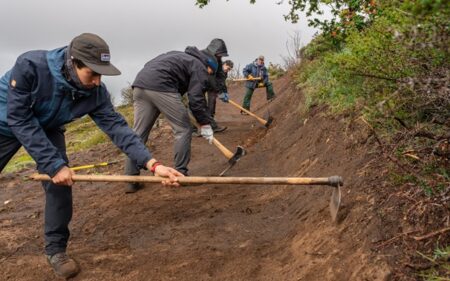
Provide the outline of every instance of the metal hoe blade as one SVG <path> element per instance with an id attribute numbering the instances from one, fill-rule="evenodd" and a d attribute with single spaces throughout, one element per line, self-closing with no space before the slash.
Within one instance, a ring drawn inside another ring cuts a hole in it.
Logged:
<path id="1" fill-rule="evenodd" d="M 273 121 L 273 119 L 270 115 L 265 125 L 266 128 L 268 128 Z"/>
<path id="2" fill-rule="evenodd" d="M 240 146 L 237 146 L 237 149 L 233 156 L 228 160 L 229 166 L 219 174 L 220 177 L 224 176 L 226 172 L 230 169 L 239 161 L 242 156 L 246 155 L 246 152 L 244 148 Z"/>
<path id="3" fill-rule="evenodd" d="M 332 219 L 333 222 L 337 221 L 336 220 L 338 211 L 340 206 L 341 200 L 341 194 L 340 185 L 338 184 L 337 186 L 333 188 L 333 190 L 330 201 L 330 212 Z"/>

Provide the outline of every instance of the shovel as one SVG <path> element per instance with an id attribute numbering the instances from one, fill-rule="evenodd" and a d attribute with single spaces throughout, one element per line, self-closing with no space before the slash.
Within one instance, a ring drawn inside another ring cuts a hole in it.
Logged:
<path id="1" fill-rule="evenodd" d="M 244 108 L 235 102 L 230 99 L 229 98 L 228 102 L 242 111 L 246 112 L 246 113 L 255 118 L 263 125 L 267 128 L 268 128 L 273 121 L 273 118 L 270 116 L 269 115 L 268 120 L 266 120 L 260 117 L 248 110 Z"/>
<path id="2" fill-rule="evenodd" d="M 319 178 L 282 177 L 201 177 L 189 176 L 187 177 L 177 177 L 178 181 L 181 185 L 198 184 L 244 184 L 275 185 L 328 185 L 333 187 L 333 190 L 330 202 L 330 213 L 333 221 L 335 222 L 341 201 L 341 193 L 340 188 L 343 184 L 343 179 L 339 176 L 335 176 Z M 141 182 L 160 183 L 167 178 L 152 176 L 136 176 L 114 175 L 74 175 L 71 179 L 75 182 L 81 181 L 94 182 Z M 51 181 L 51 179 L 48 175 L 40 174 L 33 174 L 29 178 L 36 181 Z"/>

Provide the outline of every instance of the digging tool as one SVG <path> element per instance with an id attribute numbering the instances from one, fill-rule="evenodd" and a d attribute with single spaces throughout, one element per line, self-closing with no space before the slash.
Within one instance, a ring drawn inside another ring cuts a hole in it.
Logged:
<path id="1" fill-rule="evenodd" d="M 235 79 L 231 80 L 234 82 L 243 81 L 258 81 L 262 79 L 263 78 L 257 77 L 253 77 L 255 78 L 245 78 Z"/>
<path id="2" fill-rule="evenodd" d="M 279 185 L 328 185 L 333 187 L 333 190 L 330 203 L 330 211 L 333 221 L 336 219 L 340 204 L 341 198 L 341 193 L 340 188 L 343 184 L 343 180 L 341 176 L 336 176 L 317 178 L 285 177 L 201 177 L 189 176 L 187 177 L 178 177 L 178 181 L 181 185 L 198 184 L 240 184 Z M 160 183 L 167 178 L 152 176 L 138 176 L 116 175 L 74 175 L 71 179 L 75 182 L 135 182 Z M 32 174 L 30 179 L 38 181 L 51 181 L 51 179 L 48 175 L 42 174 Z"/>
<path id="3" fill-rule="evenodd" d="M 266 120 L 260 117 L 248 110 L 241 106 L 235 102 L 229 99 L 228 102 L 242 111 L 246 112 L 246 113 L 255 118 L 263 125 L 267 128 L 268 128 L 273 121 L 273 119 L 269 114 L 268 120 Z"/>
<path id="4" fill-rule="evenodd" d="M 244 156 L 246 153 L 245 149 L 241 146 L 237 146 L 236 152 L 234 153 L 232 152 L 228 149 L 214 137 L 212 143 L 223 153 L 227 159 L 228 157 L 228 162 L 229 166 L 223 171 L 220 174 L 221 177 L 238 162 L 242 156 Z M 189 111 L 189 116 L 192 123 L 196 126 L 199 131 L 201 130 L 200 126 L 190 112 Z"/>
<path id="5" fill-rule="evenodd" d="M 74 171 L 82 170 L 85 169 L 89 169 L 94 168 L 107 166 L 118 163 L 119 161 L 115 160 L 117 161 L 105 162 L 95 164 L 87 165 L 73 167 L 69 168 Z"/>
<path id="6" fill-rule="evenodd" d="M 342 182 L 339 182 L 334 186 L 333 191 L 330 200 L 330 205 L 329 203 L 330 209 L 330 213 L 333 221 L 336 221 L 338 211 L 340 206 L 341 200 L 341 192 L 340 188 L 342 184 Z"/>

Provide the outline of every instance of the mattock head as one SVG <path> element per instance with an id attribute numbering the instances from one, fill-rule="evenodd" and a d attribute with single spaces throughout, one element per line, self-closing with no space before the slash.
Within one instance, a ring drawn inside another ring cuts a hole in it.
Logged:
<path id="1" fill-rule="evenodd" d="M 268 128 L 271 124 L 273 121 L 273 117 L 269 116 L 267 121 L 265 125 L 266 128 Z"/>
<path id="2" fill-rule="evenodd" d="M 338 211 L 340 206 L 341 200 L 341 195 L 340 186 L 336 187 L 334 187 L 330 201 L 330 212 L 332 219 L 333 222 L 336 221 Z"/>
<path id="3" fill-rule="evenodd" d="M 245 149 L 241 146 L 237 146 L 237 150 L 236 151 L 233 155 L 228 161 L 229 165 L 224 171 L 219 174 L 219 176 L 222 176 L 238 162 L 246 153 Z"/>

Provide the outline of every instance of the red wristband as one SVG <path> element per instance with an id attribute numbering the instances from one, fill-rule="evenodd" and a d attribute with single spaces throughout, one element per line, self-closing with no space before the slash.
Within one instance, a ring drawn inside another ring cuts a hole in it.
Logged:
<path id="1" fill-rule="evenodd" d="M 161 165 L 161 163 L 157 161 L 151 166 L 150 172 L 151 171 L 153 173 L 155 173 L 156 167 L 160 165 Z"/>

